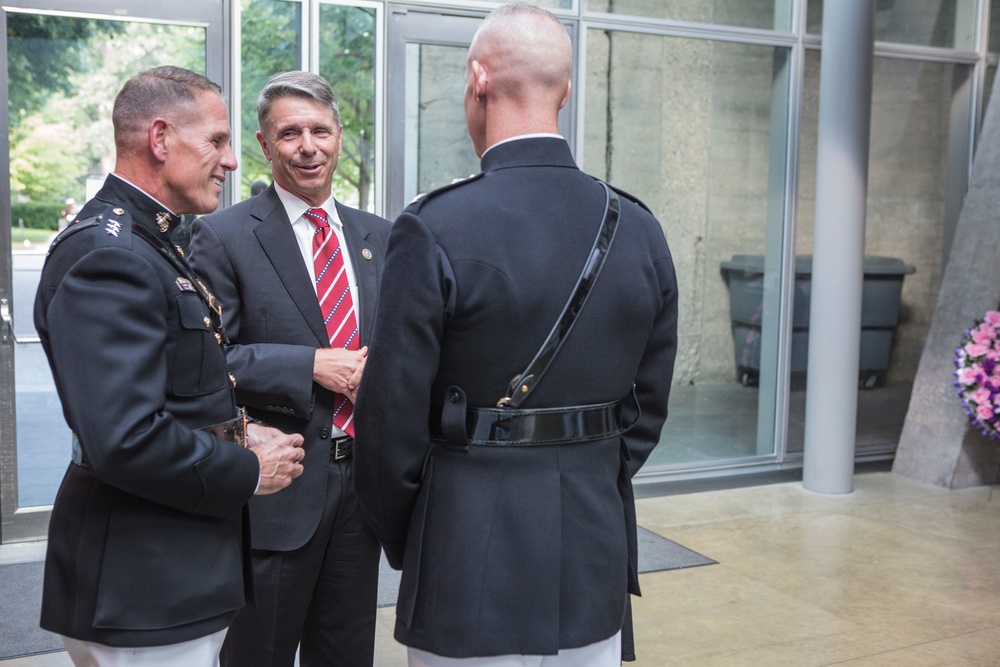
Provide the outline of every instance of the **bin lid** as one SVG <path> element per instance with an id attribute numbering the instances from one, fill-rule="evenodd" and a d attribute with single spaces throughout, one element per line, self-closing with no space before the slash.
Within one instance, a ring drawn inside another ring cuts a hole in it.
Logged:
<path id="1" fill-rule="evenodd" d="M 907 275 L 915 272 L 915 267 L 906 264 L 902 259 L 890 257 L 876 256 L 865 256 L 863 270 L 865 275 Z M 721 269 L 728 271 L 742 271 L 748 273 L 764 273 L 764 255 L 735 254 L 730 261 L 721 261 Z M 812 271 L 812 255 L 800 255 L 796 257 L 795 268 L 796 274 L 809 275 Z"/>

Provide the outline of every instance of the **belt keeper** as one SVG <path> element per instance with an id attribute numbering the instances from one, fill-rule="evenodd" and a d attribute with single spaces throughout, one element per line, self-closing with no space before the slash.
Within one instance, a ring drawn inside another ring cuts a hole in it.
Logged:
<path id="1" fill-rule="evenodd" d="M 465 393 L 460 387 L 453 385 L 447 389 L 441 415 L 441 429 L 446 441 L 446 445 L 451 449 L 468 452 L 470 443 L 466 425 L 467 409 L 467 402 Z"/>

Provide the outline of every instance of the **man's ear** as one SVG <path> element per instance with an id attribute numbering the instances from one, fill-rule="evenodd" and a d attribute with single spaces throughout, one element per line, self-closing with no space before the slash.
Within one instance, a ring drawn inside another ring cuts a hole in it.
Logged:
<path id="1" fill-rule="evenodd" d="M 159 161 L 165 161 L 170 142 L 169 137 L 169 124 L 165 119 L 157 117 L 151 122 L 148 128 L 148 141 L 151 154 Z"/>
<path id="2" fill-rule="evenodd" d="M 486 69 L 476 60 L 472 60 L 470 66 L 473 76 L 473 98 L 476 102 L 480 102 L 486 95 L 488 91 L 488 74 Z"/>
<path id="3" fill-rule="evenodd" d="M 572 86 L 571 81 L 567 81 L 567 85 L 565 93 L 559 105 L 560 110 L 565 106 L 568 101 L 570 97 L 571 91 Z"/>
<path id="4" fill-rule="evenodd" d="M 256 138 L 258 142 L 267 161 L 271 162 L 271 156 L 270 152 L 269 147 L 264 136 L 261 131 L 256 131 Z"/>

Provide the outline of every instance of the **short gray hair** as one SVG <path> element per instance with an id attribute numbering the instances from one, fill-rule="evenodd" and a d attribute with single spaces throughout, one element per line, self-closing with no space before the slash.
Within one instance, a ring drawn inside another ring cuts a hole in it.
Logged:
<path id="1" fill-rule="evenodd" d="M 126 136 L 145 130 L 153 118 L 171 108 L 192 104 L 202 93 L 211 92 L 221 96 L 222 88 L 203 75 L 190 70 L 174 66 L 161 66 L 144 70 L 127 81 L 115 99 L 112 116 L 116 145 L 121 146 L 121 142 Z"/>
<path id="2" fill-rule="evenodd" d="M 315 74 L 303 71 L 291 71 L 273 75 L 260 91 L 257 101 L 258 129 L 263 131 L 267 124 L 272 103 L 277 99 L 292 96 L 312 99 L 330 108 L 337 126 L 341 127 L 341 120 L 336 97 L 326 80 Z"/>

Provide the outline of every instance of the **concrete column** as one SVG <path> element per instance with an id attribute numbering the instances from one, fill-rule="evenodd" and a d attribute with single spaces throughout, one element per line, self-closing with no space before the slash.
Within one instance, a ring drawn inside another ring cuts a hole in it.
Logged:
<path id="1" fill-rule="evenodd" d="M 806 489 L 820 493 L 843 494 L 853 491 L 864 248 L 874 34 L 874 0 L 841 0 L 824 2 L 820 83 L 815 227 L 811 287 L 803 483 Z"/>

